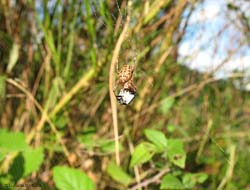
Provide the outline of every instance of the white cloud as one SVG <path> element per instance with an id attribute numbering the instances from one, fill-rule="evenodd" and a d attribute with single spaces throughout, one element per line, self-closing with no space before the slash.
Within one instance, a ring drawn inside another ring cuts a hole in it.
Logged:
<path id="1" fill-rule="evenodd" d="M 224 61 L 226 57 L 230 56 L 230 50 L 236 50 L 234 55 L 215 73 L 215 77 L 224 78 L 228 77 L 234 70 L 240 71 L 250 70 L 250 55 L 249 46 L 240 44 L 241 42 L 235 37 L 240 36 L 242 39 L 241 31 L 234 25 L 237 23 L 228 20 L 228 12 L 225 1 L 209 0 L 205 0 L 203 7 L 198 7 L 196 9 L 191 17 L 191 24 L 189 23 L 187 31 L 189 32 L 184 37 L 184 39 L 180 45 L 179 50 L 180 61 L 192 69 L 197 70 L 201 72 L 210 72 Z M 195 23 L 198 25 L 191 25 Z"/>
<path id="2" fill-rule="evenodd" d="M 204 7 L 199 9 L 193 14 L 192 15 L 189 22 L 190 25 L 194 24 L 203 23 L 203 22 L 211 20 L 216 19 L 216 18 L 220 11 L 221 6 L 219 1 L 210 0 L 204 4 Z"/>

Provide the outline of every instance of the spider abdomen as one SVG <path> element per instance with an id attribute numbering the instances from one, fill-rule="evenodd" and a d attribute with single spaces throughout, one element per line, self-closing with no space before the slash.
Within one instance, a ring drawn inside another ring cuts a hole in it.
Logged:
<path id="1" fill-rule="evenodd" d="M 124 64 L 122 68 L 119 72 L 118 75 L 119 79 L 119 83 L 122 85 L 124 85 L 127 81 L 131 80 L 131 79 L 133 75 L 134 69 L 135 68 L 127 64 L 125 64 L 125 66 Z"/>

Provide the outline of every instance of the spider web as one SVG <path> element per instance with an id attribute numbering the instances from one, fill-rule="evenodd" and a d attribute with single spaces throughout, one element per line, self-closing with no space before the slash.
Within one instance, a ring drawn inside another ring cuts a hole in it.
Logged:
<path id="1" fill-rule="evenodd" d="M 126 64 L 130 63 L 128 64 L 134 65 L 136 62 L 136 58 L 138 54 L 138 50 L 136 50 L 136 44 L 135 46 L 136 40 L 135 41 L 136 36 L 135 35 L 131 36 L 130 37 L 127 31 L 126 36 L 126 38 L 121 48 L 120 55 L 117 61 L 117 62 L 119 66 L 126 63 Z M 121 32 L 125 22 L 128 13 L 128 9 L 127 5 L 119 5 L 118 1 L 116 0 L 114 5 L 116 8 L 116 13 L 112 12 L 112 9 L 109 13 L 112 19 L 113 23 L 114 32 L 115 32 L 114 36 L 115 40 L 117 40 Z M 91 8 L 93 14 L 98 21 L 104 26 L 105 30 L 108 30 L 107 24 L 105 22 L 97 13 L 97 9 L 100 9 L 100 2 L 96 2 L 95 5 L 93 2 Z M 120 58 L 122 54 L 127 54 L 120 59 L 119 58 Z M 117 29 L 117 31 L 114 30 Z M 130 53 L 133 52 L 133 54 Z"/>

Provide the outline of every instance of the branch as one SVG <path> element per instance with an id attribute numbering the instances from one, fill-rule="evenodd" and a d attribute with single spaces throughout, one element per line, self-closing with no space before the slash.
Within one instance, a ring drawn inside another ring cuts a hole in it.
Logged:
<path id="1" fill-rule="evenodd" d="M 140 189 L 143 187 L 145 187 L 152 183 L 153 183 L 159 180 L 164 174 L 169 172 L 170 171 L 169 167 L 167 167 L 165 168 L 157 174 L 151 178 L 147 179 L 140 183 L 134 186 L 129 190 L 133 190 Z"/>

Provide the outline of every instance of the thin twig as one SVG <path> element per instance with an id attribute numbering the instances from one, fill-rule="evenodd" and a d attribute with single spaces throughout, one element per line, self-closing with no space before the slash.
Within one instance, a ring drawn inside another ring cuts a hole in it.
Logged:
<path id="1" fill-rule="evenodd" d="M 130 21 L 130 11 L 128 13 L 126 21 L 122 32 L 117 42 L 114 50 L 112 59 L 109 72 L 109 89 L 111 105 L 112 114 L 114 131 L 115 139 L 115 145 L 116 161 L 117 165 L 120 165 L 119 148 L 119 141 L 118 136 L 119 136 L 118 132 L 118 128 L 117 109 L 117 104 L 115 95 L 113 91 L 114 87 L 115 79 L 115 72 L 116 64 L 119 54 L 121 46 L 127 34 L 128 28 Z M 132 2 L 130 0 L 128 3 L 129 10 L 130 10 L 130 7 Z"/>
<path id="2" fill-rule="evenodd" d="M 213 120 L 210 119 L 208 122 L 205 133 L 202 138 L 200 142 L 199 148 L 197 154 L 196 153 L 196 158 L 195 158 L 197 163 L 198 163 L 201 155 L 204 149 L 206 142 L 208 141 L 210 132 L 213 124 Z"/>
<path id="3" fill-rule="evenodd" d="M 165 168 L 157 174 L 154 176 L 148 179 L 147 179 L 140 183 L 136 185 L 129 189 L 131 190 L 135 190 L 139 189 L 143 187 L 145 187 L 152 183 L 154 183 L 159 180 L 162 176 L 170 171 L 169 167 L 167 167 Z"/>
<path id="4" fill-rule="evenodd" d="M 230 182 L 231 179 L 233 175 L 233 172 L 235 164 L 236 147 L 235 145 L 231 145 L 229 151 L 230 151 L 229 154 L 230 152 L 229 164 L 227 169 L 226 174 L 221 182 L 218 187 L 217 190 L 221 190 L 224 189 L 225 185 Z"/>

